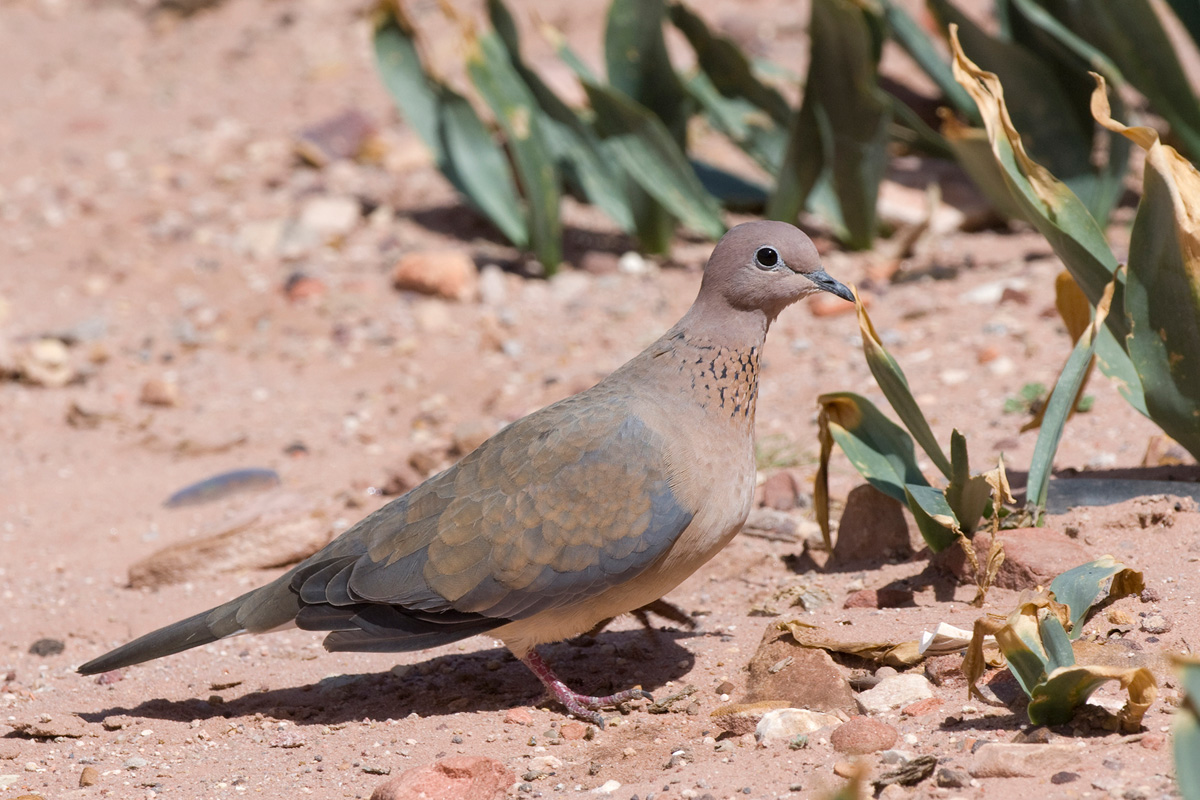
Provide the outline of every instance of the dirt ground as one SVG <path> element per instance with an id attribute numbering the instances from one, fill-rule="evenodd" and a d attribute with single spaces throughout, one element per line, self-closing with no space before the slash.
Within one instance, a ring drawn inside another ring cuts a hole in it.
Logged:
<path id="1" fill-rule="evenodd" d="M 10 377 L 25 364 L 44 378 L 0 383 L 0 797 L 367 797 L 388 777 L 453 755 L 490 756 L 513 771 L 512 797 L 601 793 L 622 799 L 816 797 L 840 786 L 852 756 L 834 750 L 825 729 L 800 750 L 721 732 L 710 711 L 745 695 L 748 665 L 767 626 L 793 617 L 863 638 L 913 639 L 943 621 L 970 628 L 972 587 L 937 589 L 924 555 L 844 569 L 802 556 L 812 512 L 793 512 L 801 534 L 790 541 L 743 535 L 668 598 L 698 622 L 695 632 L 667 623 L 651 633 L 630 617 L 593 639 L 548 646 L 543 653 L 574 688 L 599 693 L 640 683 L 660 698 L 692 685 L 697 692 L 664 715 L 636 706 L 590 739 L 560 736 L 567 719 L 522 666 L 486 636 L 415 655 L 326 654 L 317 634 L 295 631 L 224 641 L 95 679 L 76 675 L 75 667 L 129 638 L 216 604 L 275 575 L 289 550 L 344 528 L 506 422 L 592 384 L 667 329 L 692 302 L 711 243 L 681 236 L 669 262 L 619 258 L 633 247 L 590 208 L 569 207 L 568 266 L 552 281 L 519 276 L 522 259 L 456 198 L 391 105 L 373 71 L 364 3 L 335 0 L 233 0 L 183 19 L 125 1 L 7 0 L 0 18 L 0 372 Z M 1003 405 L 1029 381 L 1051 384 L 1071 345 L 1052 307 L 1057 262 L 1042 239 L 1026 231 L 988 228 L 927 234 L 891 281 L 880 277 L 887 253 L 846 254 L 818 235 L 830 273 L 863 289 L 875 323 L 945 444 L 953 427 L 967 435 L 975 471 L 990 468 L 1001 452 L 1019 479 L 1036 440 Z M 1163 497 L 1074 510 L 1049 519 L 1095 557 L 1108 553 L 1143 571 L 1149 591 L 1096 616 L 1087 633 L 1154 667 L 1161 690 L 1138 735 L 1124 735 L 1081 724 L 1034 735 L 1072 748 L 1066 762 L 1023 777 L 972 777 L 961 786 L 887 787 L 894 797 L 1176 797 L 1169 730 L 1178 684 L 1161 657 L 1198 642 L 1196 505 Z M 816 395 L 853 389 L 884 405 L 863 361 L 853 314 L 818 315 L 801 303 L 774 324 L 763 359 L 758 434 L 810 492 L 816 459 Z M 1024 709 L 969 702 L 963 681 L 947 680 L 923 710 L 878 716 L 897 731 L 901 758 L 933 754 L 942 768 L 970 771 L 980 743 L 1011 741 L 1028 730 Z M 1139 468 L 1156 430 L 1097 376 L 1092 410 L 1071 420 L 1056 461 L 1060 470 Z M 796 69 L 806 13 L 799 4 L 697 2 L 704 16 L 765 56 Z M 402 256 L 445 250 L 467 254 L 481 269 L 479 286 L 460 302 L 394 290 L 390 275 Z M 350 108 L 378 125 L 377 159 L 308 166 L 294 154 L 297 134 Z M 237 530 L 267 530 L 247 552 L 212 555 L 228 572 L 199 571 L 186 554 L 159 571 L 129 570 L 164 547 Z M 237 468 L 273 468 L 282 485 L 171 509 L 163 501 L 185 485 Z M 601 8 L 551 0 L 513 4 L 523 21 L 531 9 L 564 30 L 585 57 L 598 62 Z M 955 177 L 911 158 L 898 163 L 886 190 L 891 209 L 920 214 L 922 182 Z M 798 582 L 824 591 L 826 603 L 771 618 L 748 614 L 764 597 Z M 842 608 L 856 589 L 909 586 L 914 603 L 901 608 Z M 457 36 L 431 3 L 412 4 L 436 51 L 452 61 Z M 838 454 L 831 485 L 837 511 L 859 479 Z M 562 86 L 566 75 L 529 36 L 535 64 Z M 995 589 L 986 610 L 1007 612 L 1017 593 Z M 876 773 L 890 768 L 874 753 L 861 758 Z M 1137 621 L 1163 617 L 1166 632 Z"/>

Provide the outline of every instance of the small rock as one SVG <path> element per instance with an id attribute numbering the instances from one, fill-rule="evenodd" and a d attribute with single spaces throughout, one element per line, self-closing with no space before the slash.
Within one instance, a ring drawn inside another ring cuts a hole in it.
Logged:
<path id="1" fill-rule="evenodd" d="M 99 685 L 111 685 L 124 680 L 124 674 L 119 670 L 111 670 L 98 675 L 95 679 L 95 683 Z"/>
<path id="2" fill-rule="evenodd" d="M 1140 624 L 1140 629 L 1146 633 L 1155 634 L 1161 634 L 1169 632 L 1172 627 L 1172 622 L 1165 614 L 1157 613 L 1143 618 Z"/>
<path id="3" fill-rule="evenodd" d="M 885 587 L 877 589 L 866 589 L 850 594 L 842 606 L 847 609 L 854 608 L 865 608 L 882 609 L 887 608 L 910 607 L 915 605 L 913 592 L 909 589 L 890 587 Z"/>
<path id="4" fill-rule="evenodd" d="M 863 484 L 850 490 L 839 525 L 832 556 L 838 564 L 864 561 L 877 562 L 888 558 L 907 557 L 914 552 L 908 518 L 901 504 L 868 484 Z"/>
<path id="5" fill-rule="evenodd" d="M 411 291 L 452 300 L 465 301 L 476 296 L 478 288 L 478 271 L 470 255 L 460 250 L 413 251 L 401 257 L 392 271 L 392 283 L 394 288 L 401 291 Z"/>
<path id="6" fill-rule="evenodd" d="M 80 775 L 78 786 L 82 788 L 95 785 L 99 779 L 99 773 L 93 766 L 85 766 Z"/>
<path id="7" fill-rule="evenodd" d="M 132 725 L 135 721 L 127 715 L 111 715 L 104 718 L 101 723 L 104 729 L 110 731 L 121 730 Z"/>
<path id="8" fill-rule="evenodd" d="M 140 402 L 145 405 L 164 407 L 174 407 L 179 405 L 180 393 L 177 384 L 161 379 L 149 379 L 142 385 L 139 398 Z"/>
<path id="9" fill-rule="evenodd" d="M 559 731 L 563 739 L 568 740 L 580 740 L 584 739 L 587 733 L 588 726 L 584 723 L 577 721 L 570 721 L 560 724 Z"/>
<path id="10" fill-rule="evenodd" d="M 858 764 L 852 761 L 839 761 L 834 763 L 833 770 L 834 774 L 842 778 L 853 778 L 859 775 L 860 770 Z"/>
<path id="11" fill-rule="evenodd" d="M 956 682 L 964 680 L 961 668 L 963 657 L 957 653 L 952 655 L 937 656 L 926 659 L 924 671 L 927 678 L 935 685 L 942 686 L 952 682 Z"/>
<path id="12" fill-rule="evenodd" d="M 762 641 L 747 667 L 746 702 L 773 701 L 785 701 L 788 706 L 830 712 L 840 710 L 852 714 L 856 709 L 854 695 L 844 674 L 824 650 L 796 646 L 791 634 L 779 630 L 773 622 L 766 626 Z M 771 668 L 790 657 L 792 661 L 784 668 L 771 673 Z"/>
<path id="13" fill-rule="evenodd" d="M 1060 785 L 1073 782 L 1079 779 L 1079 774 L 1074 772 L 1066 771 L 1060 771 L 1053 774 L 1050 778 L 1051 784 Z"/>
<path id="14" fill-rule="evenodd" d="M 1019 731 L 1013 735 L 1010 741 L 1014 743 L 1037 744 L 1048 744 L 1051 740 L 1051 734 L 1049 729 L 1043 726 L 1039 726 L 1031 729 Z"/>
<path id="15" fill-rule="evenodd" d="M 65 648 L 65 644 L 61 640 L 50 638 L 43 638 L 34 642 L 30 647 L 28 652 L 33 655 L 43 657 L 61 654 Z"/>
<path id="16" fill-rule="evenodd" d="M 835 751 L 850 755 L 861 755 L 888 749 L 894 745 L 898 737 L 898 731 L 891 726 L 868 717 L 856 716 L 840 726 L 830 734 L 830 743 Z"/>
<path id="17" fill-rule="evenodd" d="M 531 712 L 525 708 L 511 708 L 506 713 L 503 722 L 506 724 L 514 724 L 524 726 L 529 726 L 533 724 L 533 718 Z"/>
<path id="18" fill-rule="evenodd" d="M 376 787 L 371 796 L 371 800 L 419 800 L 423 798 L 453 798 L 457 800 L 498 800 L 506 796 L 507 790 L 516 780 L 516 775 L 497 760 L 484 757 L 461 756 L 441 760 L 432 764 L 410 769 Z"/>
<path id="19" fill-rule="evenodd" d="M 880 763 L 886 765 L 896 765 L 906 763 L 912 759 L 912 754 L 907 751 L 896 749 L 887 749 L 880 753 Z"/>
<path id="20" fill-rule="evenodd" d="M 19 743 L 12 739 L 0 738 L 0 760 L 16 760 L 20 755 L 21 749 Z"/>
<path id="21" fill-rule="evenodd" d="M 617 262 L 617 268 L 619 272 L 627 275 L 644 276 L 650 274 L 655 268 L 653 264 L 638 252 L 634 251 L 628 251 L 620 256 Z"/>
<path id="22" fill-rule="evenodd" d="M 857 695 L 856 700 L 859 707 L 864 714 L 878 715 L 896 709 L 906 707 L 933 696 L 932 684 L 922 675 L 913 673 L 905 673 L 886 678 L 874 687 Z"/>
<path id="23" fill-rule="evenodd" d="M 289 276 L 284 285 L 283 290 L 285 296 L 291 303 L 310 303 L 323 297 L 328 291 L 324 282 L 317 278 L 297 272 Z"/>
<path id="24" fill-rule="evenodd" d="M 297 137 L 295 148 L 298 155 L 314 166 L 320 168 L 327 166 L 331 162 L 346 159 L 357 159 L 375 137 L 376 131 L 374 123 L 365 113 L 356 109 L 347 109 L 336 115 L 303 129 Z"/>
<path id="25" fill-rule="evenodd" d="M 765 714 L 770 711 L 782 709 L 787 707 L 786 701 L 765 701 L 763 702 L 730 704 L 718 707 L 711 712 L 712 721 L 725 731 L 739 736 L 754 732 Z"/>
<path id="26" fill-rule="evenodd" d="M 960 770 L 947 767 L 938 770 L 936 776 L 936 782 L 939 787 L 948 788 L 967 788 L 970 784 L 971 776 L 967 772 Z"/>
<path id="27" fill-rule="evenodd" d="M 920 716 L 934 711 L 943 705 L 944 701 L 940 698 L 935 697 L 931 697 L 906 706 L 901 709 L 901 715 L 911 717 Z"/>
<path id="28" fill-rule="evenodd" d="M 802 495 L 800 485 L 794 472 L 786 469 L 776 473 L 766 480 L 760 488 L 762 495 L 761 505 L 765 507 L 779 511 L 789 511 L 799 507 Z"/>
<path id="29" fill-rule="evenodd" d="M 1147 733 L 1142 739 L 1140 743 L 1142 748 L 1152 750 L 1159 750 L 1166 744 L 1166 736 L 1160 733 Z"/>
<path id="30" fill-rule="evenodd" d="M 493 308 L 505 305 L 508 299 L 507 280 L 504 271 L 495 264 L 486 264 L 480 271 L 478 285 L 480 299 L 483 304 Z"/>
<path id="31" fill-rule="evenodd" d="M 764 507 L 752 509 L 743 526 L 743 533 L 777 541 L 796 542 L 799 538 L 799 527 L 795 519 L 788 513 Z"/>
<path id="32" fill-rule="evenodd" d="M 1082 751 L 1077 746 L 1065 744 L 1032 744 L 986 743 L 976 749 L 969 771 L 972 776 L 978 778 L 1005 777 L 1033 777 L 1070 766 L 1078 761 Z"/>
<path id="33" fill-rule="evenodd" d="M 622 784 L 615 780 L 610 779 L 600 786 L 590 791 L 593 793 L 600 795 L 610 795 L 619 789 Z"/>
<path id="34" fill-rule="evenodd" d="M 147 759 L 137 756 L 127 759 L 123 764 L 124 769 L 134 770 L 146 767 L 149 763 Z"/>
<path id="35" fill-rule="evenodd" d="M 336 240 L 344 237 L 356 228 L 361 217 L 361 206 L 358 200 L 352 197 L 332 196 L 315 196 L 307 200 L 301 208 L 298 222 L 301 228 L 315 233 L 318 238 L 325 241 Z"/>
<path id="36" fill-rule="evenodd" d="M 19 377 L 27 383 L 48 388 L 60 388 L 71 382 L 78 375 L 70 362 L 70 356 L 66 345 L 58 338 L 44 338 L 33 342 L 17 357 L 16 370 Z"/>
<path id="37" fill-rule="evenodd" d="M 1080 564 L 1089 562 L 1093 557 L 1082 545 L 1057 530 L 1043 527 L 999 531 L 1005 557 L 993 583 L 995 587 L 1019 591 L 1039 585 L 1048 585 L 1057 575 Z M 972 569 L 961 547 L 953 546 L 933 556 L 932 563 L 964 582 L 974 581 Z M 985 558 L 991 543 L 990 534 L 986 531 L 978 531 L 972 539 L 981 564 Z"/>
<path id="38" fill-rule="evenodd" d="M 799 708 L 784 708 L 766 712 L 756 727 L 755 732 L 755 740 L 764 744 L 789 743 L 799 736 L 807 734 L 828 726 L 839 724 L 841 719 L 833 715 Z"/>

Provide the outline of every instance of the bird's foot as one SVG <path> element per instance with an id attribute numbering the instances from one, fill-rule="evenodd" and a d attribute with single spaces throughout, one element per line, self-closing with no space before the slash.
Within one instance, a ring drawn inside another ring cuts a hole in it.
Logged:
<path id="1" fill-rule="evenodd" d="M 635 699 L 648 699 L 653 702 L 653 696 L 639 687 L 604 696 L 590 696 L 577 693 L 565 685 L 544 662 L 535 650 L 530 650 L 521 660 L 539 679 L 553 697 L 566 707 L 571 714 L 596 725 L 601 729 L 605 728 L 605 719 L 598 709 L 606 707 L 614 707 Z"/>

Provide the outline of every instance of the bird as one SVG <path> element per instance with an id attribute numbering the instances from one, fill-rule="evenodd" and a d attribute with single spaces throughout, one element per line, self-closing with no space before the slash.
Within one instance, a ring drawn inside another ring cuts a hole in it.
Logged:
<path id="1" fill-rule="evenodd" d="M 602 697 L 577 693 L 559 679 L 536 651 L 538 645 L 570 638 L 610 618 L 657 601 L 713 557 L 739 532 L 751 509 L 756 473 L 753 437 L 761 353 L 769 327 L 786 306 L 822 290 L 852 302 L 851 290 L 825 272 L 811 238 L 794 226 L 778 221 L 752 221 L 732 227 L 717 243 L 705 267 L 695 302 L 678 322 L 642 352 L 592 387 L 512 422 L 454 464 L 369 515 L 278 578 L 221 605 L 146 634 L 78 667 L 80 674 L 98 674 L 166 656 L 237 634 L 265 632 L 288 626 L 325 633 L 324 646 L 328 651 L 403 652 L 422 650 L 486 633 L 502 641 L 572 715 L 604 728 L 602 710 L 651 695 L 639 686 Z"/>

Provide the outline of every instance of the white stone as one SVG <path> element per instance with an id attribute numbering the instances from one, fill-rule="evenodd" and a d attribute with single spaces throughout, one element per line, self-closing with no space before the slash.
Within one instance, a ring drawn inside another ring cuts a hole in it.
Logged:
<path id="1" fill-rule="evenodd" d="M 621 787 L 622 784 L 615 780 L 609 780 L 602 785 L 592 790 L 592 793 L 600 795 L 609 795 L 611 794 Z"/>
<path id="2" fill-rule="evenodd" d="M 857 695 L 856 702 L 864 714 L 876 715 L 888 712 L 934 696 L 932 684 L 922 675 L 909 673 L 892 676 L 885 679 L 872 688 Z"/>
<path id="3" fill-rule="evenodd" d="M 777 742 L 790 742 L 798 736 L 814 732 L 822 728 L 840 724 L 841 720 L 832 714 L 796 708 L 785 708 L 770 711 L 764 714 L 755 731 L 755 738 L 759 743 L 766 744 Z"/>
<path id="4" fill-rule="evenodd" d="M 354 229 L 358 223 L 361 215 L 360 204 L 354 198 L 338 196 L 318 196 L 307 200 L 301 210 L 299 221 L 304 228 L 314 231 L 323 238 L 332 238 L 344 236 Z"/>

